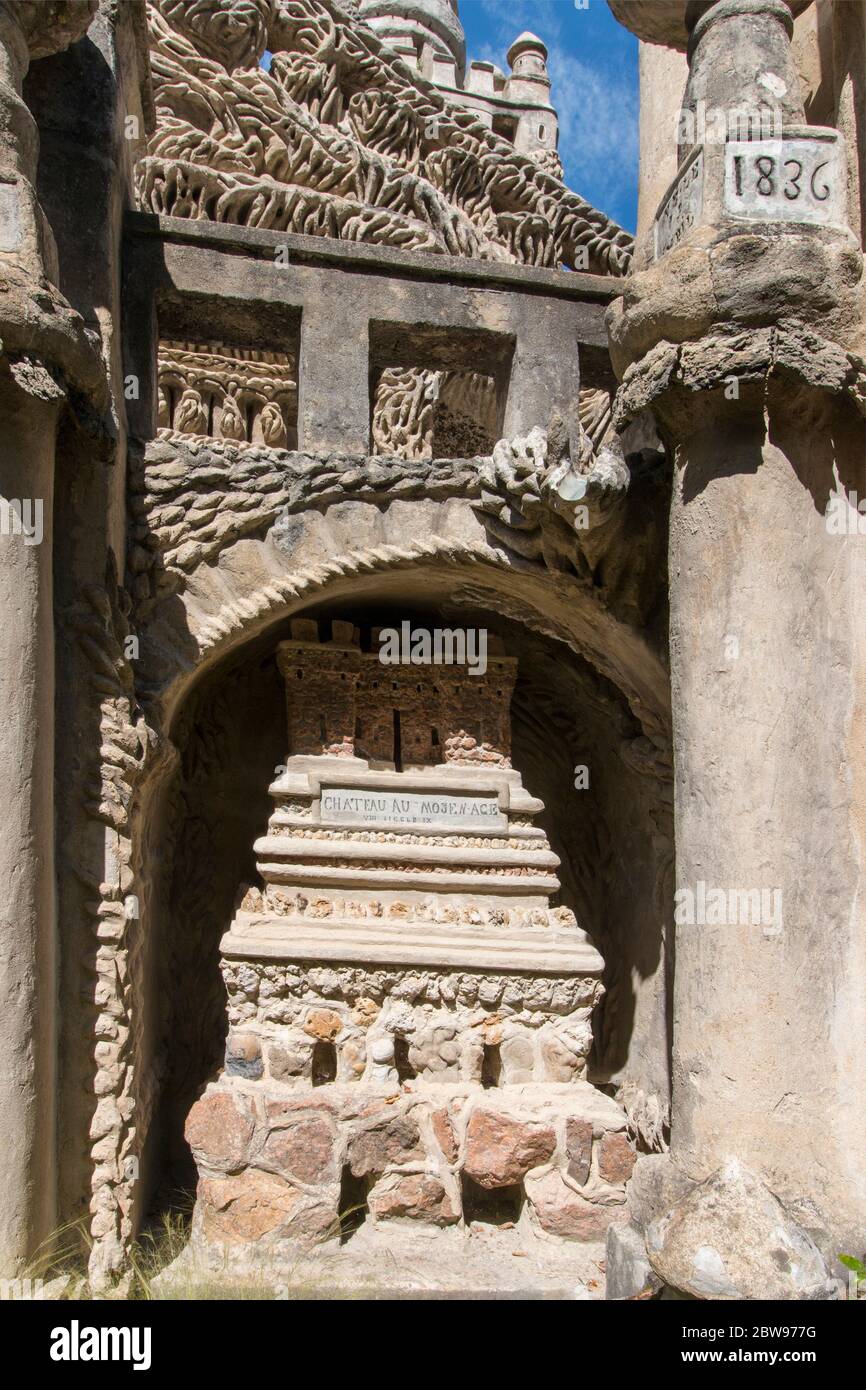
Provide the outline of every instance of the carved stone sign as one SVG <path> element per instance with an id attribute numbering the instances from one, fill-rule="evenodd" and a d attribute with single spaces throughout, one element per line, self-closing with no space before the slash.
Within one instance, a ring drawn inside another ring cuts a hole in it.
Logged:
<path id="1" fill-rule="evenodd" d="M 703 208 L 704 186 L 704 156 L 702 147 L 698 147 L 689 158 L 668 191 L 657 213 L 654 228 L 654 258 L 657 259 L 681 241 L 686 232 L 698 222 Z"/>
<path id="2" fill-rule="evenodd" d="M 729 141 L 725 148 L 724 208 L 726 212 L 736 217 L 764 221 L 792 221 L 837 226 L 846 225 L 846 172 L 844 148 L 836 132 L 803 135 L 786 132 L 782 138 L 756 141 Z"/>
<path id="3" fill-rule="evenodd" d="M 321 792 L 321 818 L 323 822 L 357 823 L 374 822 L 386 824 L 437 825 L 464 827 L 504 828 L 507 818 L 499 811 L 498 798 L 494 795 L 453 795 L 439 791 L 423 792 L 402 791 L 398 792 L 375 788 L 327 788 Z"/>

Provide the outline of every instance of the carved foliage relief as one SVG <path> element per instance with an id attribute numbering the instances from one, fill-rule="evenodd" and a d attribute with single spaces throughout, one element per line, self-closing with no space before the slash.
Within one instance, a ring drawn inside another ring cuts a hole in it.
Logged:
<path id="1" fill-rule="evenodd" d="M 410 71 L 370 30 L 332 0 L 156 0 L 148 6 L 157 128 L 136 173 L 141 207 L 158 213 L 468 257 L 617 274 L 627 272 L 633 239 L 538 164 L 484 127 L 473 114 L 448 105 L 437 89 Z M 266 49 L 273 55 L 268 72 L 259 66 Z"/>

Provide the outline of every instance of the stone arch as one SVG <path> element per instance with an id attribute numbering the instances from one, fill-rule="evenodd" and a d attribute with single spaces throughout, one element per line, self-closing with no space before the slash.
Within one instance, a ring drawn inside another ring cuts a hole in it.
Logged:
<path id="1" fill-rule="evenodd" d="M 222 660 L 237 646 L 328 592 L 335 594 L 387 575 L 452 575 L 456 583 L 481 586 L 505 606 L 521 607 L 536 625 L 571 646 L 620 689 L 649 733 L 664 741 L 669 737 L 669 686 L 665 664 L 644 633 L 615 617 L 589 584 L 576 584 L 571 573 L 553 571 L 492 542 L 468 499 L 452 497 L 442 501 L 393 502 L 389 507 L 354 501 L 281 519 L 262 536 L 240 539 L 218 555 L 215 563 L 197 565 L 180 590 L 152 610 L 143 637 L 142 682 L 159 705 L 161 721 L 170 724 L 188 689 L 212 663 Z"/>
<path id="2" fill-rule="evenodd" d="M 150 1167 L 156 1176 L 177 1144 L 182 1115 L 219 1056 L 218 1030 L 223 1018 L 216 945 L 233 907 L 232 881 L 244 878 L 243 844 L 252 845 L 258 817 L 266 816 L 268 772 L 283 758 L 276 712 L 283 704 L 271 653 L 292 616 L 396 604 L 441 604 L 453 612 L 486 614 L 518 645 L 523 668 L 514 745 L 530 784 L 548 804 L 549 833 L 564 865 L 563 890 L 608 958 L 607 996 L 597 1028 L 596 1077 L 603 1085 L 621 1085 L 649 1145 L 659 1142 L 667 1106 L 666 999 L 662 936 L 670 888 L 671 845 L 666 675 L 644 638 L 613 618 L 592 591 L 492 543 L 468 502 L 453 498 L 438 503 L 344 504 L 280 521 L 262 537 L 246 537 L 220 553 L 215 563 L 196 567 L 179 590 L 155 608 L 142 635 L 142 676 L 155 722 L 164 730 L 164 750 L 143 782 L 137 816 L 149 922 L 145 924 L 150 973 L 163 971 L 162 1015 L 151 1017 L 148 1051 L 161 1074 L 164 1097 L 174 1084 L 176 1105 L 162 1106 L 162 1124 L 152 1126 Z M 601 759 L 590 798 L 561 813 L 574 761 L 582 746 Z M 210 980 L 190 1010 L 190 988 L 202 968 Z M 231 839 L 227 821 L 241 803 L 246 819 Z M 179 979 L 183 1008 L 172 1013 L 172 991 Z M 178 1041 L 172 1018 L 183 1017 L 186 1035 Z M 218 864 L 218 881 L 209 881 L 207 863 Z M 230 780 L 242 765 L 247 781 Z"/>

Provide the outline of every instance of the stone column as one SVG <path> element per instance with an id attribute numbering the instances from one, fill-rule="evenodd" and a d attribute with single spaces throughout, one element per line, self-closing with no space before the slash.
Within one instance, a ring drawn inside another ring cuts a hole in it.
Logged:
<path id="1" fill-rule="evenodd" d="M 679 1178 L 661 1177 L 656 1213 L 682 1197 L 684 1180 L 703 1181 L 738 1159 L 830 1257 L 862 1242 L 866 1204 L 860 1168 L 866 1087 L 866 782 L 862 707 L 866 664 L 866 630 L 861 611 L 866 565 L 866 539 L 832 523 L 837 494 L 866 494 L 862 401 L 866 368 L 856 353 L 862 258 L 855 237 L 808 204 L 797 222 L 784 220 L 784 204 L 754 199 L 746 214 L 730 209 L 723 148 L 706 153 L 703 201 L 662 258 L 634 276 L 609 322 L 614 363 L 623 381 L 616 408 L 620 423 L 650 404 L 670 449 L 675 474 L 670 527 L 671 674 L 674 731 L 677 900 L 671 1157 Z M 658 7 L 691 22 L 689 93 L 731 109 L 776 96 L 782 105 L 781 145 L 746 148 L 745 162 L 774 154 L 781 174 L 788 156 L 807 173 L 833 143 L 835 132 L 802 133 L 802 110 L 787 50 L 792 16 L 778 0 L 720 0 L 715 5 Z M 766 1266 L 750 1285 L 735 1245 L 713 1242 L 712 1219 L 701 1228 L 725 1275 L 699 1289 L 700 1249 L 672 1251 L 673 1226 L 655 1228 L 648 1243 L 654 1267 L 670 1282 L 702 1296 L 722 1295 L 726 1278 L 745 1297 L 804 1297 L 793 1272 L 784 1292 L 773 1295 L 772 1241 L 762 1239 L 757 1199 L 737 1212 L 751 1257 Z M 844 159 L 823 169 L 837 182 Z"/>
<path id="2" fill-rule="evenodd" d="M 12 533 L 12 511 L 0 534 L 0 761 L 4 770 L 3 825 L 0 837 L 0 1035 L 4 1064 L 0 1071 L 0 1193 L 0 1271 L 7 1276 L 51 1232 L 54 1222 L 57 971 L 53 861 L 54 655 L 51 530 L 55 431 L 58 402 L 39 401 L 10 382 L 0 393 L 4 437 L 0 453 L 0 505 L 22 501 L 32 534 Z"/>
<path id="3" fill-rule="evenodd" d="M 733 1154 L 759 1175 L 807 1228 L 817 1224 L 844 1251 L 866 1224 L 866 1206 L 857 1155 L 864 1124 L 866 1007 L 866 910 L 863 879 L 866 814 L 862 705 L 866 660 L 866 628 L 858 616 L 866 573 L 866 536 L 834 534 L 826 519 L 838 477 L 864 497 L 863 430 L 850 403 L 793 374 L 773 379 L 769 361 L 759 387 L 743 380 L 734 410 L 721 387 L 687 400 L 675 389 L 656 404 L 675 446 L 675 475 L 670 526 L 671 649 L 678 905 L 674 1013 L 672 1156 L 687 1174 L 703 1179 Z M 725 891 L 725 910 L 713 910 L 710 889 Z"/>
<path id="4" fill-rule="evenodd" d="M 644 242 L 651 229 L 656 210 L 667 188 L 677 172 L 677 138 L 678 118 L 688 71 L 685 56 L 676 50 L 641 42 L 639 57 L 640 103 L 640 143 L 636 254 L 642 265 L 646 257 Z"/>
<path id="5" fill-rule="evenodd" d="M 39 133 L 20 92 L 29 61 L 65 47 L 86 32 L 96 0 L 79 0 L 43 6 L 28 0 L 8 0 L 0 5 L 0 267 L 4 279 L 0 327 L 4 356 L 0 365 L 0 604 L 0 764 L 4 769 L 3 823 L 0 838 L 0 1031 L 4 1059 L 0 1078 L 0 1276 L 16 1274 L 55 1225 L 57 956 L 54 874 L 54 645 L 52 543 L 55 438 L 64 377 L 89 393 L 100 379 L 96 357 L 78 318 L 49 283 L 57 274 L 53 239 L 34 192 Z"/>

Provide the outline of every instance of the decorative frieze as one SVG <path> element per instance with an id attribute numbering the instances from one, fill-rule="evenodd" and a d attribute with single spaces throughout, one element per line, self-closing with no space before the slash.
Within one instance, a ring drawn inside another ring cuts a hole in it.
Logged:
<path id="1" fill-rule="evenodd" d="M 497 427 L 497 395 L 494 379 L 482 373 L 466 371 L 437 371 L 425 369 L 387 367 L 380 372 L 375 388 L 372 417 L 372 438 L 375 453 L 412 460 L 439 458 L 468 458 L 490 454 L 496 439 Z"/>
<path id="2" fill-rule="evenodd" d="M 219 342 L 204 344 L 164 340 L 159 345 L 158 372 L 158 423 L 160 432 L 223 439 L 236 444 L 251 444 L 279 450 L 297 447 L 297 364 L 296 355 L 234 346 Z"/>
<path id="3" fill-rule="evenodd" d="M 618 274 L 628 270 L 633 238 L 562 183 L 553 150 L 539 164 L 530 152 L 521 152 L 469 111 L 456 109 L 431 83 L 408 71 L 374 33 L 334 0 L 297 0 L 265 20 L 265 9 L 238 2 L 215 9 L 181 0 L 156 0 L 148 8 L 157 127 L 136 170 L 140 205 L 151 212 L 453 255 Z M 553 136 L 553 113 L 543 118 L 547 139 Z M 274 55 L 267 71 L 259 65 L 266 48 Z"/>

